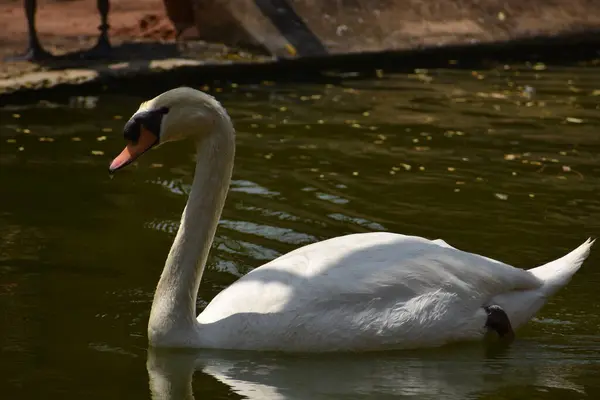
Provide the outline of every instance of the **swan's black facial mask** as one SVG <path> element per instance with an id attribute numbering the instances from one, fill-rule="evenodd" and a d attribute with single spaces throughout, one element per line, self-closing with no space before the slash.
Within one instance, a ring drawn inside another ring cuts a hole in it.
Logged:
<path id="1" fill-rule="evenodd" d="M 168 107 L 160 107 L 162 108 L 141 111 L 135 114 L 124 126 L 124 138 L 129 142 L 123 151 L 114 159 L 109 168 L 111 173 L 116 171 L 130 164 L 141 155 L 160 142 L 160 132 L 163 116 L 169 112 Z"/>

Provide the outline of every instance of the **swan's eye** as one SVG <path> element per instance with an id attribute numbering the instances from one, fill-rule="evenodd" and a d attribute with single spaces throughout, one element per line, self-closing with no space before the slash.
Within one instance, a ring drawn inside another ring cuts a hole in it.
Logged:
<path id="1" fill-rule="evenodd" d="M 152 133 L 156 138 L 160 139 L 160 130 L 163 116 L 168 113 L 169 109 L 166 107 L 160 107 L 162 108 L 141 111 L 132 116 L 132 118 L 124 125 L 124 138 L 134 143 L 134 144 L 138 142 L 140 135 L 140 128 L 142 126 Z"/>
<path id="2" fill-rule="evenodd" d="M 139 120 L 138 122 L 134 115 L 124 126 L 123 135 L 125 139 L 134 143 L 138 142 L 140 134 L 140 127 Z"/>

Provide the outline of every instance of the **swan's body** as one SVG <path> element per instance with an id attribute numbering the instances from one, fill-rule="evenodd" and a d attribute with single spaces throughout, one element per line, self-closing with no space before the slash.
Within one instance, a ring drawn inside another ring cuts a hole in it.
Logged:
<path id="1" fill-rule="evenodd" d="M 148 327 L 150 344 L 159 347 L 181 347 L 297 351 L 376 350 L 435 346 L 454 341 L 480 339 L 485 333 L 489 319 L 488 306 L 495 306 L 509 319 L 513 329 L 525 323 L 544 305 L 548 298 L 569 281 L 588 255 L 593 242 L 589 240 L 564 257 L 540 267 L 527 271 L 481 256 L 456 249 L 442 241 L 382 232 L 347 235 L 304 246 L 255 269 L 218 294 L 196 319 L 195 301 L 202 274 L 223 206 L 231 177 L 235 149 L 234 129 L 226 112 L 214 98 L 193 89 L 180 88 L 169 91 L 142 105 L 126 127 L 125 136 L 133 141 L 111 165 L 111 171 L 121 168 L 159 140 L 166 141 L 195 135 L 198 149 L 198 160 L 193 184 L 180 226 L 156 290 Z"/>
<path id="2" fill-rule="evenodd" d="M 438 345 L 450 341 L 482 338 L 487 315 L 482 306 L 496 304 L 504 308 L 515 328 L 529 320 L 554 291 L 555 286 L 548 286 L 533 273 L 450 247 L 441 242 L 391 233 L 377 232 L 342 236 L 305 246 L 280 257 L 252 271 L 218 294 L 197 319 L 210 335 L 197 335 L 201 347 L 292 350 L 306 351 L 387 349 Z M 569 274 L 582 263 L 589 247 L 587 242 L 561 265 Z"/>

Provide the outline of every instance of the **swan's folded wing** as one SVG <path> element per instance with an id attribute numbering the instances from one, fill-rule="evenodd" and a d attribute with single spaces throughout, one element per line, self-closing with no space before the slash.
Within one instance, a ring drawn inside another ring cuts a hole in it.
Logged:
<path id="1" fill-rule="evenodd" d="M 378 232 L 338 237 L 299 248 L 250 272 L 218 295 L 211 303 L 219 303 L 219 316 L 239 312 L 278 312 L 283 309 L 320 310 L 365 304 L 373 300 L 398 303 L 440 291 L 478 307 L 496 295 L 516 290 L 527 290 L 539 287 L 542 283 L 531 273 L 482 256 L 466 252 L 422 238 L 395 234 Z M 207 317 L 214 310 L 209 306 L 205 312 Z"/>
<path id="2" fill-rule="evenodd" d="M 306 288 L 315 296 L 319 295 L 325 297 L 366 295 L 380 298 L 389 296 L 398 299 L 412 297 L 440 289 L 450 293 L 454 293 L 461 297 L 489 299 L 499 294 L 517 290 L 526 290 L 538 288 L 542 283 L 529 272 L 486 257 L 456 249 L 447 244 L 416 237 L 385 233 L 350 235 L 318 243 L 316 247 L 305 252 L 299 252 L 294 257 L 297 265 L 292 269 L 298 272 L 303 269 Z"/>

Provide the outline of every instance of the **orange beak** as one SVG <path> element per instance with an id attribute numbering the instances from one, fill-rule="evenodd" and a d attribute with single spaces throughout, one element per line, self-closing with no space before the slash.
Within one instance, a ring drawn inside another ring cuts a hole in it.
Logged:
<path id="1" fill-rule="evenodd" d="M 135 143 L 130 141 L 123 150 L 112 162 L 108 171 L 112 173 L 128 165 L 137 159 L 141 155 L 158 143 L 158 138 L 148 130 L 141 125 L 139 140 Z"/>

